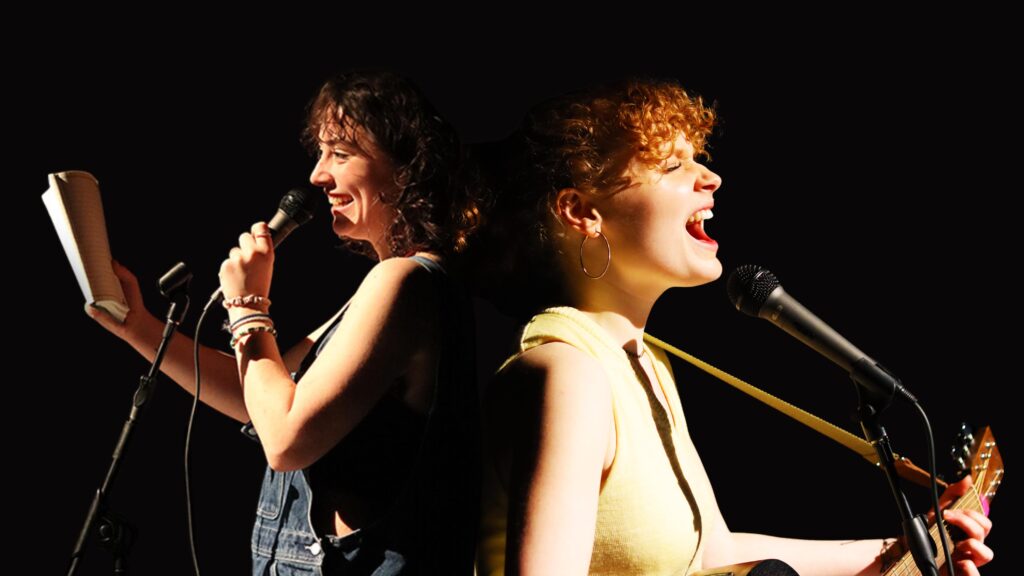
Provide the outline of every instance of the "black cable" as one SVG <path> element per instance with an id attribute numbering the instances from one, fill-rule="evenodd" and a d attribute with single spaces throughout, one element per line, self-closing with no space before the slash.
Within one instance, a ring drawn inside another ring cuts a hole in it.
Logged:
<path id="1" fill-rule="evenodd" d="M 205 319 L 209 310 L 214 303 L 219 301 L 219 290 L 216 295 L 207 302 L 199 318 L 195 332 L 193 357 L 195 369 L 195 386 L 193 402 L 191 408 L 188 422 L 185 442 L 184 463 L 187 528 L 191 557 L 195 576 L 200 576 L 193 522 L 193 507 L 191 497 L 190 474 L 190 451 L 191 437 L 200 397 L 201 385 L 200 350 L 199 335 Z"/>
<path id="2" fill-rule="evenodd" d="M 913 403 L 918 410 L 922 419 L 927 437 L 928 447 L 928 469 L 930 476 L 932 501 L 935 512 L 940 542 L 949 574 L 954 574 L 954 569 L 948 543 L 949 537 L 943 519 L 943 511 L 939 506 L 939 500 L 938 485 L 936 479 L 935 446 L 932 430 L 928 417 L 918 401 Z"/>

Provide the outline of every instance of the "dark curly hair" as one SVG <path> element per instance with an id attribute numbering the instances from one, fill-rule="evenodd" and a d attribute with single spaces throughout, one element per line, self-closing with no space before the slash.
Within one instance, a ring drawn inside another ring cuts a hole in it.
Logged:
<path id="1" fill-rule="evenodd" d="M 309 106 L 303 140 L 314 153 L 318 148 L 321 134 L 325 128 L 359 149 L 363 149 L 357 136 L 357 127 L 369 136 L 378 149 L 385 153 L 396 166 L 394 177 L 398 193 L 381 192 L 380 200 L 396 210 L 397 216 L 386 231 L 389 248 L 398 256 L 422 249 L 447 254 L 460 252 L 466 247 L 468 238 L 479 223 L 479 209 L 470 189 L 462 184 L 459 177 L 462 168 L 460 144 L 454 128 L 445 121 L 412 82 L 394 73 L 383 71 L 356 71 L 338 75 L 326 81 Z M 345 239 L 344 243 L 347 248 L 373 258 L 377 256 L 368 242 Z"/>
<path id="2" fill-rule="evenodd" d="M 634 159 L 653 167 L 674 153 L 674 143 L 680 134 L 685 135 L 697 154 L 707 157 L 707 140 L 712 131 L 715 117 L 713 107 L 705 105 L 699 96 L 691 96 L 674 81 L 631 79 L 562 95 L 538 104 L 529 111 L 519 130 L 502 142 L 489 144 L 480 150 L 481 188 L 489 191 L 492 214 L 479 251 L 475 250 L 479 292 L 506 313 L 523 320 L 545 307 L 565 303 L 565 288 L 557 266 L 558 246 L 552 239 L 559 232 L 555 203 L 559 190 L 572 187 L 585 194 L 600 196 L 614 193 L 631 185 L 627 168 Z"/>

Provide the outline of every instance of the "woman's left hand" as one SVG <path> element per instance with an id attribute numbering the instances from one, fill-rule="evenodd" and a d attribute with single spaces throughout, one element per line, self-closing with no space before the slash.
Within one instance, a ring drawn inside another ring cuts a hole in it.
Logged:
<path id="1" fill-rule="evenodd" d="M 274 251 L 270 230 L 266 223 L 258 222 L 252 226 L 251 231 L 241 234 L 239 238 L 239 245 L 231 250 L 228 258 L 222 263 L 219 274 L 221 286 L 225 299 L 248 295 L 269 297 L 273 269 Z"/>
<path id="2" fill-rule="evenodd" d="M 951 552 L 956 576 L 979 576 L 978 568 L 992 560 L 994 552 L 983 543 L 992 527 L 992 521 L 982 513 L 967 509 L 956 510 L 948 509 L 958 498 L 969 492 L 973 485 L 973 479 L 969 476 L 956 483 L 948 486 L 939 499 L 940 506 L 944 511 L 944 517 L 947 523 L 947 527 L 954 526 L 959 529 L 965 538 L 954 542 L 954 548 Z M 929 513 L 929 521 L 934 520 L 934 510 Z"/>

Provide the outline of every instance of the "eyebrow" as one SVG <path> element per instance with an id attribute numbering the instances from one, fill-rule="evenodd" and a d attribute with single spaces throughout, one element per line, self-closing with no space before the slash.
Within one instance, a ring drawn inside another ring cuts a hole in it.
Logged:
<path id="1" fill-rule="evenodd" d="M 695 156 L 696 152 L 692 146 L 682 147 L 676 146 L 672 156 L 693 157 Z"/>
<path id="2" fill-rule="evenodd" d="M 332 138 L 327 140 L 319 139 L 319 143 L 320 143 L 329 147 L 337 146 L 341 146 L 355 151 L 359 148 L 355 143 L 348 140 L 343 139 L 339 138 Z"/>

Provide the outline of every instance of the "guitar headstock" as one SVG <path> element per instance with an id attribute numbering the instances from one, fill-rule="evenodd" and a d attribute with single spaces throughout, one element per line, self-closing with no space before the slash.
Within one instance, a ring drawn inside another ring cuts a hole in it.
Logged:
<path id="1" fill-rule="evenodd" d="M 1003 462 L 993 435 L 989 427 L 983 427 L 975 432 L 965 423 L 961 428 L 952 451 L 953 460 L 959 476 L 971 475 L 974 482 L 975 489 L 980 497 L 986 514 L 990 503 L 1002 482 L 1004 473 Z"/>

